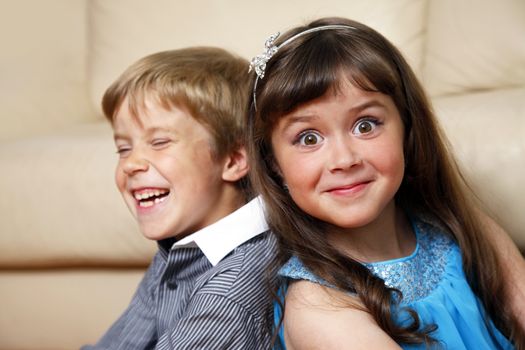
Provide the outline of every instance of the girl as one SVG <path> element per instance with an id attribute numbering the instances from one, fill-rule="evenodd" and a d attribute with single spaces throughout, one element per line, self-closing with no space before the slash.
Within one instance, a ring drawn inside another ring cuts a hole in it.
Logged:
<path id="1" fill-rule="evenodd" d="M 431 346 L 458 349 L 524 348 L 524 335 L 505 302 L 506 290 L 500 280 L 501 266 L 493 249 L 486 238 L 480 213 L 450 154 L 427 99 L 413 72 L 397 49 L 380 34 L 360 23 L 338 18 L 326 18 L 289 31 L 281 38 L 271 37 L 266 44 L 266 51 L 251 62 L 256 75 L 249 116 L 249 138 L 253 181 L 267 204 L 269 224 L 280 240 L 281 275 L 285 281 L 280 291 L 285 303 L 279 337 L 286 349 L 321 348 L 325 349 L 416 348 Z M 278 305 L 276 309 L 277 319 L 282 308 Z"/>

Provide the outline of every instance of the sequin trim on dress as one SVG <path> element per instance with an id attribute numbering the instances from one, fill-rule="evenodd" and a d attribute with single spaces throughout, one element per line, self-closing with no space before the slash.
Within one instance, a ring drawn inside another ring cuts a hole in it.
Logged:
<path id="1" fill-rule="evenodd" d="M 416 222 L 414 226 L 417 233 L 418 246 L 413 256 L 398 260 L 367 264 L 365 264 L 375 275 L 383 279 L 386 285 L 400 290 L 403 294 L 403 303 L 406 304 L 423 298 L 432 293 L 443 279 L 448 260 L 448 254 L 455 242 L 450 238 L 434 227 L 424 223 Z"/>
<path id="2" fill-rule="evenodd" d="M 365 264 L 374 274 L 384 280 L 386 285 L 400 290 L 403 294 L 403 304 L 410 303 L 430 295 L 438 286 L 443 279 L 448 261 L 449 252 L 455 244 L 453 240 L 437 228 L 429 224 L 416 221 L 414 225 L 417 236 L 417 246 L 415 251 L 412 255 L 405 258 L 382 262 Z M 294 279 L 301 279 L 324 285 L 331 286 L 326 281 L 318 277 L 308 270 L 298 258 L 294 256 L 279 270 L 279 275 Z"/>

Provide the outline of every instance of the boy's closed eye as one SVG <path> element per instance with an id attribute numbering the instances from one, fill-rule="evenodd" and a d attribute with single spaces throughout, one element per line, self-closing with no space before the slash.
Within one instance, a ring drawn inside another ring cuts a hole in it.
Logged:
<path id="1" fill-rule="evenodd" d="M 158 150 L 163 149 L 169 146 L 172 142 L 172 140 L 168 138 L 156 138 L 151 141 L 151 145 L 153 148 Z"/>
<path id="2" fill-rule="evenodd" d="M 117 145 L 117 149 L 116 153 L 121 157 L 119 158 L 124 158 L 127 156 L 128 156 L 132 149 L 131 146 L 125 145 L 126 146 L 122 145 L 121 146 Z"/>

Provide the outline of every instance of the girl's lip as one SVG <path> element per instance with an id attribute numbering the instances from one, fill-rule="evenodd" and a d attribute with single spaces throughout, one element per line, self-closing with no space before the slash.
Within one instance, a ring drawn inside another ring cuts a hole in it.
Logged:
<path id="1" fill-rule="evenodd" d="M 345 185 L 329 188 L 326 192 L 330 193 L 339 194 L 353 193 L 358 191 L 362 189 L 368 185 L 371 181 L 362 181 L 360 182 L 353 183 L 351 184 Z"/>

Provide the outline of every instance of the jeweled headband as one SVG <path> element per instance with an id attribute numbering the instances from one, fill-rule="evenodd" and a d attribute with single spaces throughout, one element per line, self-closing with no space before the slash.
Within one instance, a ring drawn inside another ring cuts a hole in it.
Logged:
<path id="1" fill-rule="evenodd" d="M 320 31 L 338 29 L 355 29 L 354 27 L 347 25 L 326 25 L 305 30 L 287 39 L 278 46 L 274 45 L 275 40 L 279 37 L 280 33 L 278 32 L 270 36 L 265 43 L 265 49 L 262 54 L 256 56 L 250 61 L 249 72 L 253 69 L 257 75 L 255 81 L 253 91 L 253 103 L 256 110 L 256 89 L 258 80 L 264 78 L 267 63 L 275 53 L 284 46 L 296 39 L 307 34 Z"/>

